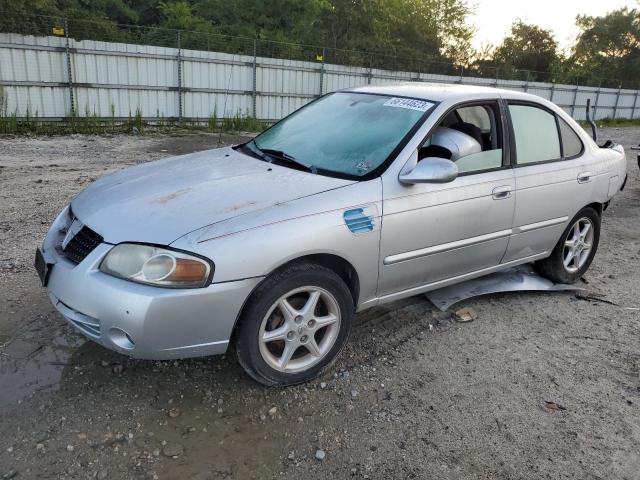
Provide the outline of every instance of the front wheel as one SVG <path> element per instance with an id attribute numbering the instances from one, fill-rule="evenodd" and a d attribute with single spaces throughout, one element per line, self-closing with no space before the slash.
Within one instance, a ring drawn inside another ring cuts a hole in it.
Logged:
<path id="1" fill-rule="evenodd" d="M 559 283 L 574 283 L 587 271 L 596 253 L 599 241 L 601 221 L 598 213 L 593 208 L 587 207 L 580 211 L 572 220 L 548 258 L 537 262 L 537 266 L 541 274 L 553 281 Z"/>
<path id="2" fill-rule="evenodd" d="M 239 361 L 247 373 L 260 383 L 271 386 L 282 386 L 305 382 L 315 377 L 333 362 L 348 338 L 354 307 L 353 299 L 348 288 L 338 275 L 325 267 L 313 264 L 300 264 L 288 268 L 269 277 L 259 286 L 246 305 L 238 325 L 235 337 L 235 346 Z"/>

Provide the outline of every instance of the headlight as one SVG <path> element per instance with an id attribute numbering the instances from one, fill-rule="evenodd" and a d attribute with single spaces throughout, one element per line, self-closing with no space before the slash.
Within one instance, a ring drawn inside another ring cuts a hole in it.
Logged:
<path id="1" fill-rule="evenodd" d="M 125 243 L 114 246 L 100 264 L 99 270 L 110 275 L 135 282 L 170 288 L 196 288 L 206 286 L 210 279 L 213 268 L 211 263 L 199 257 L 178 251 L 147 245 Z"/>

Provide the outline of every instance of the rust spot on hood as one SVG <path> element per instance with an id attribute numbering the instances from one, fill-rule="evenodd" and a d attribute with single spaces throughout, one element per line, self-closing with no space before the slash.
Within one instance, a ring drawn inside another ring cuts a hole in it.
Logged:
<path id="1" fill-rule="evenodd" d="M 155 202 L 161 204 L 165 204 L 175 199 L 176 198 L 185 194 L 192 190 L 192 188 L 185 188 L 161 197 L 155 199 Z"/>
<path id="2" fill-rule="evenodd" d="M 250 207 L 256 204 L 256 201 L 252 200 L 251 201 L 247 201 L 240 204 L 234 205 L 231 206 L 224 210 L 224 213 L 229 213 L 240 210 L 245 208 Z"/>

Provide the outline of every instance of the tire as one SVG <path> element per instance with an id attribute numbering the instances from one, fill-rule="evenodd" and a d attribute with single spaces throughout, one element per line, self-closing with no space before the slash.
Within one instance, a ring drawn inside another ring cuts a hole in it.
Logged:
<path id="1" fill-rule="evenodd" d="M 547 278 L 557 283 L 563 283 L 567 284 L 574 283 L 587 271 L 595 255 L 599 242 L 601 223 L 601 218 L 597 211 L 590 207 L 581 210 L 569 223 L 549 257 L 536 263 L 539 272 Z M 576 234 L 581 240 L 576 245 L 590 245 L 589 249 L 584 248 L 576 250 L 570 244 L 575 244 Z M 584 228 L 586 224 L 590 224 L 589 231 L 582 235 Z M 580 235 L 575 231 L 577 224 L 580 231 Z"/>
<path id="2" fill-rule="evenodd" d="M 234 337 L 235 349 L 240 364 L 253 379 L 267 386 L 285 386 L 306 382 L 316 377 L 332 364 L 348 339 L 354 313 L 354 300 L 346 284 L 335 272 L 322 266 L 309 263 L 302 263 L 288 267 L 269 276 L 254 292 L 243 309 Z"/>

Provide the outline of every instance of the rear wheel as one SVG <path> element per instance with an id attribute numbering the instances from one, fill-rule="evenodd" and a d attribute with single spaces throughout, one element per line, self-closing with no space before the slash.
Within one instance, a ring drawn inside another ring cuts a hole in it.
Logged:
<path id="1" fill-rule="evenodd" d="M 286 269 L 269 277 L 260 285 L 247 304 L 240 319 L 235 338 L 236 351 L 240 363 L 248 374 L 261 383 L 271 386 L 295 384 L 307 381 L 315 377 L 333 362 L 346 341 L 349 333 L 354 309 L 353 299 L 348 288 L 338 275 L 325 267 L 313 264 L 300 264 Z"/>
<path id="2" fill-rule="evenodd" d="M 551 256 L 537 263 L 540 273 L 557 283 L 574 283 L 587 271 L 596 253 L 599 241 L 600 229 L 600 216 L 593 208 L 587 207 L 579 212 L 572 220 L 552 252 Z"/>

